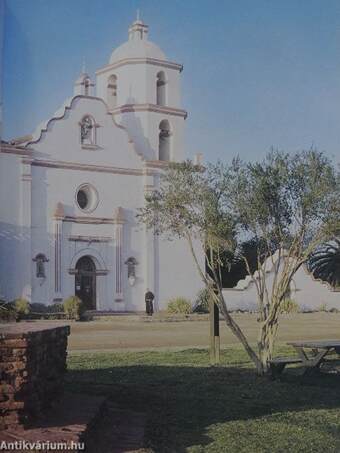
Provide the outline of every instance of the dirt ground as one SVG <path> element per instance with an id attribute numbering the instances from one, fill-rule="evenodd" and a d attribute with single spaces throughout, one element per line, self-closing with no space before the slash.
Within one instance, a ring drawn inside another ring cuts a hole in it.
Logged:
<path id="1" fill-rule="evenodd" d="M 173 350 L 196 347 L 208 348 L 209 334 L 209 321 L 145 322 L 138 316 L 114 316 L 105 320 L 85 322 L 71 322 L 71 334 L 69 338 L 69 352 L 74 353 L 87 351 L 136 350 L 169 349 Z M 291 340 L 326 339 L 340 339 L 340 314 L 324 313 L 312 313 L 308 314 L 283 315 L 280 322 L 278 342 L 283 343 Z M 257 318 L 256 314 L 236 314 L 235 318 L 246 333 L 250 342 L 256 342 L 258 329 Z M 223 321 L 220 321 L 221 347 L 225 347 L 237 344 L 237 341 L 226 326 Z"/>

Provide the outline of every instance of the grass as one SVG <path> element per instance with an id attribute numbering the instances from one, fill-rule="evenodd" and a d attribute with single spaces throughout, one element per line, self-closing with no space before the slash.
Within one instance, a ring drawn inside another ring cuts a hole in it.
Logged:
<path id="1" fill-rule="evenodd" d="M 247 452 L 252 453 L 340 451 L 340 422 L 339 377 L 335 375 L 325 375 L 317 377 L 301 378 L 296 369 L 290 369 L 279 382 L 256 376 L 244 352 L 238 346 L 221 351 L 221 367 L 208 367 L 209 356 L 207 350 L 195 349 L 176 352 L 141 352 L 74 354 L 68 358 L 67 390 L 107 395 L 116 405 L 122 408 L 146 413 L 145 447 L 147 451 L 160 453 L 203 452 Z M 287 347 L 279 348 L 278 353 L 287 353 Z"/>

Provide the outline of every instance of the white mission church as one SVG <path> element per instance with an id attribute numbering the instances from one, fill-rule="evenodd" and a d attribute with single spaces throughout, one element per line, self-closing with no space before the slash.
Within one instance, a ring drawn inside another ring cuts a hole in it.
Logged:
<path id="1" fill-rule="evenodd" d="M 184 296 L 193 299 L 202 286 L 185 243 L 180 241 L 167 241 L 147 230 L 136 221 L 137 208 L 143 206 L 145 194 L 157 188 L 160 174 L 167 161 L 180 161 L 184 159 L 183 139 L 184 125 L 187 114 L 181 107 L 180 84 L 182 65 L 169 61 L 159 47 L 148 40 L 148 26 L 138 19 L 129 27 L 129 40 L 112 52 L 109 63 L 96 71 L 96 84 L 83 72 L 75 83 L 74 94 L 52 118 L 40 125 L 32 135 L 11 144 L 2 143 L 0 157 L 1 208 L 0 213 L 0 295 L 9 300 L 22 296 L 33 302 L 50 304 L 75 294 L 82 298 L 88 309 L 120 311 L 144 310 L 144 295 L 147 288 L 154 292 L 156 309 L 164 307 L 171 297 Z"/>

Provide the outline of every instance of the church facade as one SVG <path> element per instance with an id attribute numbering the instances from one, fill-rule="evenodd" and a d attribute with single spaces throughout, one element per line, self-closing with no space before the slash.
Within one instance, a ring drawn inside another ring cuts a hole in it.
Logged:
<path id="1" fill-rule="evenodd" d="M 51 119 L 40 125 L 32 135 L 11 144 L 2 144 L 0 158 L 1 209 L 0 214 L 0 295 L 9 301 L 21 296 L 32 302 L 50 304 L 75 294 L 81 298 L 88 309 L 118 311 L 139 311 L 145 309 L 144 294 L 148 288 L 155 294 L 155 309 L 164 308 L 171 297 L 182 296 L 193 299 L 202 286 L 186 243 L 179 240 L 169 241 L 155 235 L 137 221 L 136 214 L 144 202 L 146 193 L 157 189 L 161 173 L 169 161 L 180 161 L 184 159 L 183 139 L 184 125 L 187 114 L 181 107 L 180 82 L 182 66 L 167 59 L 161 50 L 148 39 L 148 26 L 138 19 L 129 27 L 129 40 L 112 52 L 109 63 L 97 71 L 95 84 L 84 70 L 74 85 L 74 94 Z"/>

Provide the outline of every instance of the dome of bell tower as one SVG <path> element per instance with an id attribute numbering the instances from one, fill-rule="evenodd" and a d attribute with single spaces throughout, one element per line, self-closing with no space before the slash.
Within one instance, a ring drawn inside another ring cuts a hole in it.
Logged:
<path id="1" fill-rule="evenodd" d="M 138 18 L 136 19 L 129 28 L 129 37 L 128 41 L 124 43 L 113 51 L 110 58 L 109 63 L 112 64 L 127 58 L 151 58 L 159 60 L 166 60 L 166 57 L 162 50 L 155 44 L 148 40 L 148 31 L 149 27 Z"/>

